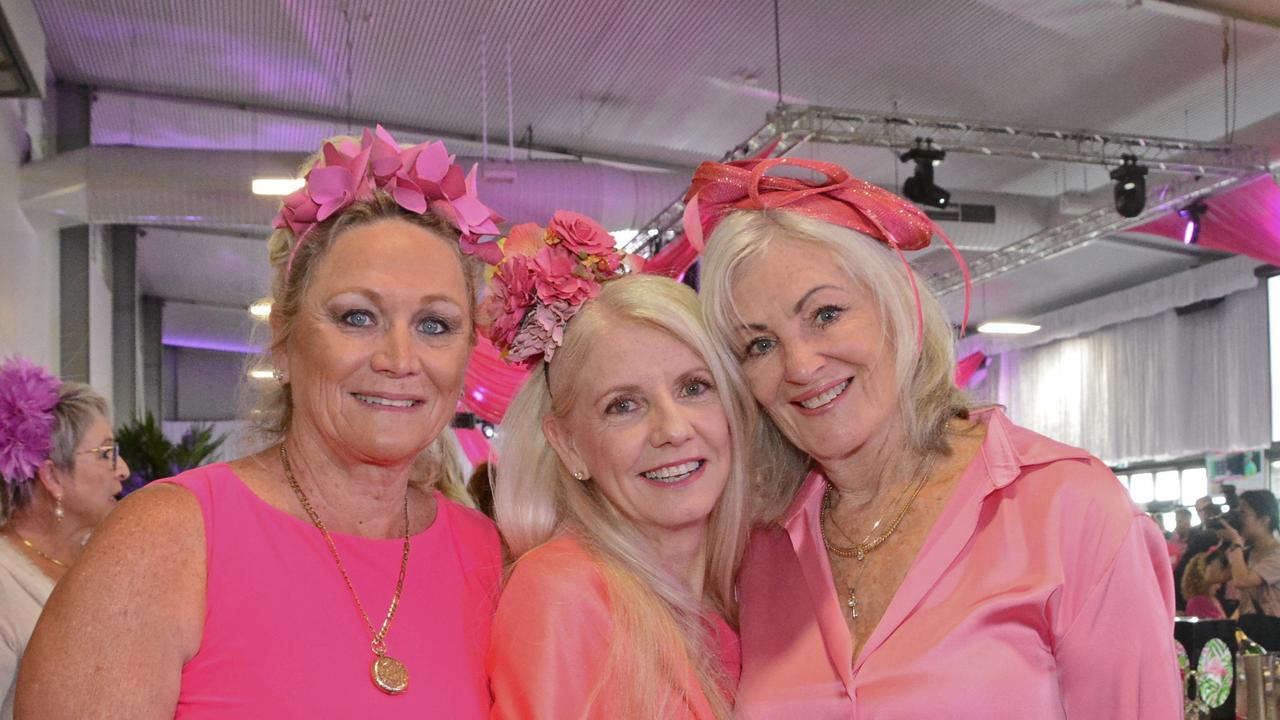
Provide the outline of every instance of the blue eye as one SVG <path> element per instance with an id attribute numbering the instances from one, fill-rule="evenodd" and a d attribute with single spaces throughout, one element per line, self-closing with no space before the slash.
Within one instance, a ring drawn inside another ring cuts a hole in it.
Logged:
<path id="1" fill-rule="evenodd" d="M 760 337 L 750 340 L 747 345 L 744 354 L 746 358 L 758 357 L 767 353 L 775 347 L 777 341 L 767 338 Z"/>
<path id="2" fill-rule="evenodd" d="M 440 335 L 448 332 L 450 328 L 446 322 L 437 318 L 426 318 L 418 323 L 418 330 L 423 333 L 429 335 Z"/>
<path id="3" fill-rule="evenodd" d="M 845 309 L 833 305 L 829 305 L 818 308 L 815 312 L 813 316 L 815 323 L 822 327 L 828 325 L 839 319 Z"/>
<path id="4" fill-rule="evenodd" d="M 685 382 L 681 389 L 681 395 L 685 397 L 696 397 L 706 394 L 712 390 L 712 385 L 707 381 L 700 379 L 693 379 Z"/>
<path id="5" fill-rule="evenodd" d="M 620 415 L 632 412 L 636 409 L 637 403 L 632 399 L 621 398 L 609 404 L 605 409 L 606 414 Z"/>
<path id="6" fill-rule="evenodd" d="M 355 327 L 367 327 L 373 325 L 374 321 L 372 315 L 366 311 L 362 310 L 353 310 L 342 314 L 340 318 L 343 323 Z"/>

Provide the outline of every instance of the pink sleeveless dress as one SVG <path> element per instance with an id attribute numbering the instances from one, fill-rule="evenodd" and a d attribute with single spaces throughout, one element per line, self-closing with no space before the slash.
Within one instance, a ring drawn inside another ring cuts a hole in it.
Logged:
<path id="1" fill-rule="evenodd" d="M 287 718 L 344 717 L 481 719 L 488 716 L 490 701 L 484 665 L 501 572 L 500 542 L 493 524 L 484 516 L 435 494 L 439 513 L 430 527 L 413 536 L 402 600 L 387 638 L 388 654 L 404 663 L 410 675 L 408 691 L 396 697 L 382 693 L 370 680 L 370 635 L 320 533 L 314 526 L 270 505 L 255 495 L 225 464 L 214 464 L 162 481 L 186 487 L 199 501 L 205 524 L 207 577 L 206 615 L 200 650 L 183 668 L 176 718 Z M 333 533 L 335 545 L 375 627 L 381 625 L 396 584 L 402 555 L 401 539 L 368 539 Z"/>

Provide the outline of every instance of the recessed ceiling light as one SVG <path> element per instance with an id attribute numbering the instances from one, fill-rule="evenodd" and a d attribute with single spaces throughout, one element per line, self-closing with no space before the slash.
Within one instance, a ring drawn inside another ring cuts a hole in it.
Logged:
<path id="1" fill-rule="evenodd" d="M 1026 334 L 1033 333 L 1039 330 L 1041 326 L 1033 324 L 1014 322 L 984 322 L 977 329 L 979 333 L 990 334 Z"/>
<path id="2" fill-rule="evenodd" d="M 272 369 L 263 369 L 259 368 L 248 371 L 248 377 L 252 379 L 259 380 L 273 379 L 274 373 Z"/>
<path id="3" fill-rule="evenodd" d="M 252 182 L 252 191 L 254 195 L 275 196 L 286 196 L 304 186 L 305 180 L 301 178 L 254 178 Z"/>

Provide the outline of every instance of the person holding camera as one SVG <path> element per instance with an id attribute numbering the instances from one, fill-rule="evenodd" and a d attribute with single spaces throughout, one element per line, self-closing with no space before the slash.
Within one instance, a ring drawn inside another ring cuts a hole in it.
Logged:
<path id="1" fill-rule="evenodd" d="M 1280 542 L 1275 535 L 1280 526 L 1280 508 L 1274 495 L 1266 490 L 1252 490 L 1239 494 L 1238 511 L 1224 516 L 1217 529 L 1221 538 L 1228 543 L 1226 552 L 1231 572 L 1231 580 L 1241 594 L 1240 615 L 1258 614 L 1280 617 Z"/>

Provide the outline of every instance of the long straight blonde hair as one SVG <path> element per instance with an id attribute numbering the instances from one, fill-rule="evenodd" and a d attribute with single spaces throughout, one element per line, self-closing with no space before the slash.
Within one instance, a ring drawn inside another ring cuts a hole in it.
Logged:
<path id="1" fill-rule="evenodd" d="M 665 277 L 633 275 L 605 283 L 600 294 L 571 321 L 549 368 L 536 368 L 509 408 L 499 431 L 495 505 L 495 519 L 518 566 L 520 556 L 561 533 L 571 533 L 601 566 L 615 626 L 610 659 L 601 679 L 626 690 L 607 699 L 623 708 L 625 717 L 675 717 L 686 704 L 684 668 L 692 667 L 703 692 L 718 718 L 729 718 L 732 709 L 724 697 L 725 681 L 718 657 L 707 638 L 706 612 L 711 609 L 736 626 L 735 580 L 749 528 L 747 474 L 743 450 L 754 415 L 754 405 L 744 393 L 733 360 L 713 342 L 702 321 L 696 296 L 689 288 Z M 726 414 L 733 444 L 729 482 L 709 516 L 704 583 L 706 602 L 692 594 L 661 566 L 652 546 L 632 521 L 616 509 L 593 483 L 574 480 L 543 435 L 542 419 L 549 415 L 564 417 L 573 405 L 576 391 L 574 379 L 587 372 L 592 347 L 607 342 L 609 333 L 631 321 L 660 329 L 686 345 L 707 364 Z"/>

